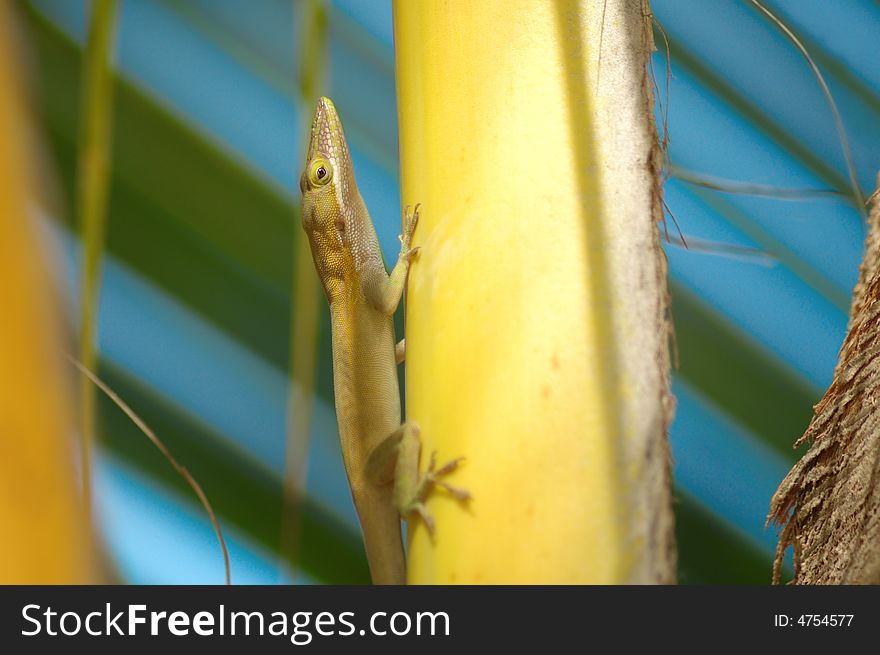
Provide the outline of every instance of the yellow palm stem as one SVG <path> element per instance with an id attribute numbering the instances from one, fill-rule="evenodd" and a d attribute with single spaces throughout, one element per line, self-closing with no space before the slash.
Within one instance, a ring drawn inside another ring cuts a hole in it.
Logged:
<path id="1" fill-rule="evenodd" d="M 660 152 L 656 141 L 647 57 L 653 45 L 645 5 L 625 0 L 514 0 L 507 2 L 473 2 L 469 0 L 402 0 L 394 4 L 403 201 L 422 204 L 422 218 L 414 243 L 423 248 L 411 271 L 407 299 L 407 417 L 420 423 L 426 453 L 437 449 L 439 462 L 464 454 L 466 461 L 449 482 L 468 489 L 474 498 L 464 506 L 440 490 L 428 502 L 438 526 L 433 540 L 420 522 L 410 526 L 410 583 L 609 583 L 670 581 L 675 578 L 666 430 L 669 414 L 665 263 L 658 238 Z"/>
<path id="2" fill-rule="evenodd" d="M 0 397 L 0 584 L 81 583 L 91 580 L 88 529 L 76 489 L 72 457 L 73 422 L 62 367 L 59 322 L 41 252 L 27 214 L 30 165 L 21 88 L 14 70 L 13 27 L 8 6 L 0 1 L 0 191 Z"/>

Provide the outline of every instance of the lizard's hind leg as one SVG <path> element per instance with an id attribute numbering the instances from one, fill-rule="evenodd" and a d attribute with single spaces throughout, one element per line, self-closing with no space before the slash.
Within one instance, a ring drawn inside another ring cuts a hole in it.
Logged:
<path id="1" fill-rule="evenodd" d="M 433 518 L 427 510 L 425 504 L 425 499 L 435 485 L 442 487 L 464 502 L 471 496 L 467 491 L 453 486 L 440 479 L 453 471 L 464 458 L 455 458 L 436 470 L 436 452 L 432 453 L 427 471 L 423 474 L 419 475 L 418 464 L 421 448 L 420 432 L 417 424 L 411 421 L 406 421 L 382 442 L 370 453 L 366 467 L 368 479 L 379 485 L 394 482 L 394 500 L 400 514 L 405 518 L 414 513 L 420 514 L 432 536 L 435 528 Z"/>

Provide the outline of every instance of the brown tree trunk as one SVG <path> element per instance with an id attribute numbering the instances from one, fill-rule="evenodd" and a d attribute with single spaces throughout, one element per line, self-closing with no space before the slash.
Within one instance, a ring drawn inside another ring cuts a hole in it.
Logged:
<path id="1" fill-rule="evenodd" d="M 810 440 L 810 448 L 784 479 L 772 500 L 769 520 L 783 526 L 778 543 L 773 579 L 778 583 L 783 553 L 789 544 L 794 546 L 795 584 L 880 584 L 880 448 L 880 355 L 880 201 L 875 201 L 869 219 L 869 228 L 858 282 L 854 288 L 847 336 L 841 348 L 833 382 L 815 408 L 814 419 L 794 447 Z"/>

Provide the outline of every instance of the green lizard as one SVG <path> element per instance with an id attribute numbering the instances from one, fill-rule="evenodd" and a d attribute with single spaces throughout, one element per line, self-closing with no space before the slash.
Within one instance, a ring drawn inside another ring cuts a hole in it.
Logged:
<path id="1" fill-rule="evenodd" d="M 419 206 L 403 212 L 404 226 L 399 257 L 390 275 L 386 271 L 375 229 L 357 187 L 342 124 L 330 99 L 320 98 L 313 121 L 306 165 L 300 179 L 303 227 L 308 236 L 315 266 L 330 307 L 335 401 L 341 448 L 351 491 L 361 525 L 372 579 L 375 584 L 405 584 L 406 572 L 400 518 L 419 513 L 432 535 L 435 526 L 423 502 L 434 484 L 443 486 L 461 500 L 469 495 L 438 479 L 457 467 L 459 458 L 436 470 L 433 453 L 426 474 L 419 476 L 418 463 L 421 447 L 418 426 L 410 420 L 402 424 L 397 369 L 404 356 L 404 340 L 395 346 L 392 318 L 402 295 L 411 261 L 420 249 L 411 247 L 411 240 L 419 218 Z"/>

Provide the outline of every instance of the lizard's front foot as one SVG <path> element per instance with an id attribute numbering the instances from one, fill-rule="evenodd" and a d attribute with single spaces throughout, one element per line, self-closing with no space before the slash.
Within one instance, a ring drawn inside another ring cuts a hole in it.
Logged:
<path id="1" fill-rule="evenodd" d="M 464 458 L 462 457 L 451 460 L 440 468 L 436 470 L 436 450 L 431 455 L 427 471 L 420 477 L 412 500 L 401 508 L 401 514 L 405 515 L 415 512 L 421 516 L 425 523 L 430 535 L 433 536 L 435 531 L 435 524 L 433 518 L 426 508 L 424 501 L 434 486 L 439 486 L 447 490 L 459 501 L 465 501 L 470 499 L 470 493 L 466 490 L 451 485 L 441 479 L 457 468 Z"/>
<path id="2" fill-rule="evenodd" d="M 411 213 L 409 205 L 404 208 L 402 217 L 403 229 L 403 233 L 398 237 L 401 244 L 401 257 L 405 258 L 407 261 L 411 261 L 418 254 L 420 247 L 411 248 L 412 237 L 418 223 L 420 212 L 420 204 L 416 204 Z"/>

